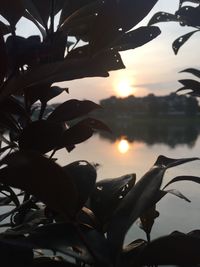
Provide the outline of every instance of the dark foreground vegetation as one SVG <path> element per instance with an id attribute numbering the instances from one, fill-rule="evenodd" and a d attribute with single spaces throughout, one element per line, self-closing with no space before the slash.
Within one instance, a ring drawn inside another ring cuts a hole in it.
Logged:
<path id="1" fill-rule="evenodd" d="M 95 131 L 111 131 L 104 123 L 87 115 L 92 111 L 101 107 L 89 100 L 81 101 L 71 99 L 61 104 L 47 116 L 43 116 L 49 100 L 62 93 L 64 89 L 54 85 L 53 83 L 81 78 L 98 76 L 105 77 L 109 76 L 109 71 L 125 68 L 118 51 L 133 49 L 150 41 L 159 35 L 161 30 L 156 26 L 149 26 L 132 29 L 146 16 L 158 0 L 96 0 L 42 0 L 1 0 L 0 13 L 4 18 L 0 23 L 0 117 L 1 135 L 0 188 L 1 194 L 0 203 L 2 210 L 0 217 L 2 232 L 0 236 L 0 258 L 2 266 L 42 267 L 51 266 L 137 266 L 165 264 L 188 265 L 196 265 L 200 263 L 200 231 L 196 230 L 187 234 L 178 232 L 151 241 L 150 233 L 155 219 L 159 214 L 156 210 L 156 203 L 169 193 L 188 201 L 180 192 L 166 189 L 169 184 L 179 181 L 187 180 L 199 183 L 200 178 L 187 175 L 173 178 L 165 187 L 161 186 L 166 170 L 191 161 L 198 160 L 198 158 L 189 158 L 171 159 L 164 156 L 159 156 L 151 169 L 136 183 L 136 174 L 131 174 L 116 178 L 96 182 L 97 175 L 95 166 L 86 161 L 68 162 L 62 168 L 56 161 L 56 152 L 62 148 L 70 152 L 75 146 L 91 137 Z M 33 22 L 40 32 L 40 35 L 27 38 L 16 35 L 16 23 L 23 17 Z M 140 227 L 146 232 L 147 240 L 135 240 L 130 244 L 124 245 L 125 236 L 130 227 L 138 218 L 141 222 Z M 35 120 L 33 103 L 40 101 L 39 117 Z M 189 14 L 190 23 L 178 15 L 177 20 L 189 26 L 194 17 Z M 200 1 L 189 1 L 198 4 L 195 12 L 199 12 Z M 23 103 L 17 101 L 16 95 L 23 96 Z M 58 24 L 54 16 L 60 12 L 60 18 Z M 74 124 L 68 123 L 75 120 Z"/>

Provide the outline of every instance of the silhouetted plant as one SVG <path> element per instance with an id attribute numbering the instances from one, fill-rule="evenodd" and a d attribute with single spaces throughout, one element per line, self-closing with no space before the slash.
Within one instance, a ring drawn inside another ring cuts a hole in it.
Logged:
<path id="1" fill-rule="evenodd" d="M 130 30 L 147 15 L 158 0 L 138 1 L 84 0 L 15 0 L 2 0 L 0 7 L 0 13 L 4 18 L 0 24 L 0 102 L 1 147 L 0 176 L 0 205 L 7 210 L 0 215 L 0 227 L 6 228 L 0 235 L 0 253 L 2 266 L 43 266 L 121 266 L 167 264 L 199 264 L 199 231 L 187 234 L 177 233 L 150 242 L 150 232 L 157 214 L 156 203 L 169 192 L 188 201 L 179 191 L 171 190 L 160 189 L 165 171 L 169 168 L 198 159 L 197 158 L 171 159 L 160 155 L 152 168 L 136 183 L 136 175 L 132 174 L 113 179 L 108 179 L 96 182 L 96 167 L 84 160 L 69 163 L 62 167 L 55 162 L 54 154 L 61 148 L 66 148 L 69 153 L 75 146 L 91 137 L 96 130 L 110 131 L 105 124 L 93 118 L 87 118 L 88 114 L 100 106 L 88 100 L 80 101 L 73 98 L 61 104 L 49 114 L 45 114 L 48 101 L 63 92 L 62 88 L 53 85 L 54 82 L 66 81 L 80 78 L 97 76 L 108 77 L 109 71 L 125 68 L 118 51 L 136 48 L 155 38 L 160 32 L 159 28 L 149 26 Z M 32 36 L 25 38 L 17 35 L 15 29 L 16 24 L 22 16 L 33 22 L 41 32 L 41 36 Z M 141 221 L 141 227 L 147 235 L 147 240 L 136 240 L 127 246 L 123 247 L 125 235 L 131 226 L 139 217 Z M 200 178 L 192 176 L 182 176 L 173 178 L 170 183 L 185 180 L 200 183 Z M 35 120 L 35 105 L 40 100 L 39 118 Z M 37 249 L 48 249 L 54 252 L 53 256 Z M 54 17 L 59 13 L 59 23 Z M 75 41 L 73 45 L 70 37 L 74 37 Z M 87 43 L 81 46 L 81 40 Z M 58 24 L 56 31 L 54 24 Z"/>
<path id="2" fill-rule="evenodd" d="M 180 48 L 195 34 L 199 34 L 200 32 L 200 1 L 198 0 L 179 0 L 179 8 L 176 12 L 175 14 L 172 14 L 164 12 L 159 12 L 154 15 L 149 22 L 149 25 L 151 25 L 162 22 L 176 22 L 180 23 L 181 26 L 188 26 L 193 28 L 193 30 L 176 39 L 173 43 L 172 46 L 173 49 L 175 54 L 177 54 Z M 188 95 L 194 96 L 195 97 L 199 97 L 200 95 L 200 82 L 196 80 L 190 79 L 182 79 L 184 80 L 179 80 L 183 87 L 177 90 L 177 92 L 184 91 L 186 91 Z M 180 71 L 192 74 L 198 78 L 200 78 L 200 70 L 192 68 L 187 69 Z M 185 5 L 185 3 L 188 3 L 189 1 L 190 5 Z"/>

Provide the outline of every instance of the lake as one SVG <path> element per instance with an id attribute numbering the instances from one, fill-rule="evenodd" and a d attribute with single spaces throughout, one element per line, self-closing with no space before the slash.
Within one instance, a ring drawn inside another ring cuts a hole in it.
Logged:
<path id="1" fill-rule="evenodd" d="M 179 119 L 169 119 L 159 120 L 151 119 L 139 120 L 137 119 L 133 120 L 129 119 L 109 120 L 107 123 L 113 131 L 112 135 L 103 133 L 95 135 L 87 141 L 78 145 L 70 154 L 63 150 L 59 151 L 57 154 L 60 164 L 65 165 L 73 161 L 85 159 L 91 162 L 100 164 L 98 171 L 98 179 L 117 177 L 130 173 L 136 173 L 138 180 L 152 166 L 156 159 L 161 154 L 171 158 L 192 157 L 198 157 L 200 154 L 200 124 L 199 120 L 183 118 Z M 159 217 L 156 221 L 152 231 L 152 237 L 154 238 L 158 236 L 168 234 L 175 230 L 186 232 L 200 228 L 200 185 L 189 182 L 181 182 L 172 184 L 168 189 L 176 189 L 180 191 L 192 201 L 189 203 L 172 195 L 168 195 L 163 198 L 158 205 L 157 209 L 160 213 Z M 181 175 L 191 175 L 200 176 L 200 161 L 185 164 L 168 170 L 166 173 L 163 184 L 175 177 Z M 137 238 L 144 238 L 144 234 L 135 223 L 127 235 L 127 242 Z"/>

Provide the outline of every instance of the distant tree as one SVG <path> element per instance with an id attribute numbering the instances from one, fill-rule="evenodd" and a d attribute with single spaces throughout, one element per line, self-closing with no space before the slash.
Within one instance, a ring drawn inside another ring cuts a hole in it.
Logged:
<path id="1" fill-rule="evenodd" d="M 0 216 L 0 227 L 7 229 L 0 235 L 0 257 L 2 266 L 42 267 L 61 266 L 71 267 L 76 266 L 96 266 L 112 267 L 154 265 L 166 263 L 182 265 L 187 263 L 196 264 L 200 262 L 199 249 L 200 242 L 196 233 L 187 235 L 179 233 L 150 242 L 150 233 L 155 219 L 158 215 L 155 204 L 170 191 L 160 188 L 166 169 L 198 159 L 196 158 L 172 159 L 160 155 L 152 167 L 136 184 L 136 174 L 131 174 L 113 179 L 107 179 L 96 182 L 96 167 L 85 160 L 73 162 L 64 166 L 58 164 L 54 155 L 59 149 L 64 148 L 69 152 L 78 144 L 90 138 L 96 130 L 110 131 L 105 124 L 87 115 L 100 106 L 88 100 L 82 101 L 71 99 L 61 104 L 46 117 L 44 116 L 48 101 L 63 92 L 62 88 L 54 85 L 55 82 L 66 81 L 88 77 L 108 77 L 109 71 L 125 68 L 119 52 L 138 47 L 152 40 L 160 34 L 159 28 L 154 26 L 140 27 L 132 30 L 149 12 L 158 0 L 14 0 L 1 0 L 0 9 L 1 18 L 0 25 L 0 111 L 1 140 L 3 144 L 0 149 L 0 205 L 4 208 Z M 141 223 L 140 227 L 146 232 L 147 240 L 136 240 L 124 247 L 125 236 L 132 224 L 140 218 Z M 16 24 L 23 17 L 34 23 L 40 32 L 38 36 L 31 35 L 27 38 L 16 34 Z M 173 179 L 168 184 L 181 180 L 190 180 L 199 183 L 199 177 L 184 176 Z M 35 121 L 34 112 L 34 105 L 38 100 L 40 104 L 39 116 Z M 38 249 L 50 249 L 55 253 L 51 255 Z M 188 201 L 180 192 L 170 192 Z M 23 100 L 19 102 L 16 96 L 20 96 Z M 57 24 L 56 15 L 60 18 Z M 190 250 L 184 254 L 185 248 Z"/>

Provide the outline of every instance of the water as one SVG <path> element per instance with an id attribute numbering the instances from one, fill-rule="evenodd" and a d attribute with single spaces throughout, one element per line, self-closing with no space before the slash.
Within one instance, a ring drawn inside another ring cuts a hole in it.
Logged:
<path id="1" fill-rule="evenodd" d="M 65 165 L 76 160 L 80 160 L 84 159 L 101 165 L 98 170 L 98 179 L 117 177 L 129 173 L 136 173 L 138 180 L 152 166 L 156 159 L 161 154 L 171 158 L 192 157 L 196 157 L 200 156 L 200 139 L 199 122 L 185 121 L 181 121 L 176 120 L 173 122 L 165 122 L 161 124 L 149 122 L 148 126 L 143 122 L 132 123 L 124 121 L 120 124 L 119 122 L 112 122 L 111 128 L 115 130 L 113 135 L 97 134 L 87 141 L 78 145 L 71 153 L 67 153 L 64 149 L 57 154 L 61 165 Z M 160 215 L 156 221 L 152 231 L 152 238 L 169 234 L 174 230 L 178 230 L 186 233 L 187 232 L 200 228 L 200 185 L 189 182 L 179 182 L 170 186 L 169 189 L 177 189 L 190 199 L 191 204 L 174 196 L 170 195 L 165 196 L 160 202 L 157 207 Z M 171 179 L 180 175 L 191 175 L 200 176 L 200 161 L 195 161 L 171 169 L 167 171 L 164 180 L 164 184 Z M 144 234 L 136 224 L 130 230 L 126 238 L 126 242 L 139 238 L 144 238 Z"/>

